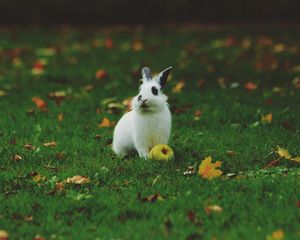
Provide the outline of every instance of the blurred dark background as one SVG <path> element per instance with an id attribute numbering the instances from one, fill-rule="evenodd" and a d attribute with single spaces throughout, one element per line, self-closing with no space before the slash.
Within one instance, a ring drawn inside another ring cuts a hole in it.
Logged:
<path id="1" fill-rule="evenodd" d="M 89 24 L 97 25 L 118 24 L 152 24 L 189 22 L 206 23 L 213 22 L 211 23 L 254 22 L 298 22 L 300 18 L 299 0 L 198 0 L 150 0 L 146 1 L 136 0 L 86 0 L 82 1 L 70 0 L 0 0 L 0 24 L 45 24 L 49 25 L 62 24 L 78 24 L 82 25 Z"/>

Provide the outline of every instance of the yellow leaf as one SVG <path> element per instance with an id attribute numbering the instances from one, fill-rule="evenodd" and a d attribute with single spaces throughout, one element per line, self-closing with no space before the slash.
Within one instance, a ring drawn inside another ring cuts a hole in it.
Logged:
<path id="1" fill-rule="evenodd" d="M 39 174 L 36 174 L 36 175 L 32 177 L 32 179 L 33 181 L 38 183 L 39 182 L 45 182 L 47 180 L 46 177 Z"/>
<path id="2" fill-rule="evenodd" d="M 278 146 L 278 150 L 276 152 L 280 155 L 278 156 L 283 157 L 289 160 L 292 158 L 292 157 L 287 150 Z"/>
<path id="3" fill-rule="evenodd" d="M 264 116 L 261 117 L 261 122 L 266 123 L 271 123 L 272 121 L 272 114 L 270 114 L 272 113 L 268 114 Z"/>
<path id="4" fill-rule="evenodd" d="M 296 157 L 295 157 L 290 160 L 298 162 L 300 163 L 300 156 Z"/>
<path id="5" fill-rule="evenodd" d="M 113 124 L 108 118 L 104 117 L 102 121 L 98 126 L 102 128 L 106 127 L 110 127 L 114 125 Z"/>
<path id="6" fill-rule="evenodd" d="M 178 82 L 172 90 L 173 93 L 180 93 L 184 87 L 185 86 L 185 82 L 182 80 Z"/>
<path id="7" fill-rule="evenodd" d="M 217 169 L 216 168 L 221 166 L 222 162 L 218 161 L 214 163 L 211 162 L 212 160 L 211 156 L 209 156 L 204 159 L 199 166 L 198 174 L 202 177 L 210 180 L 215 177 L 219 177 L 223 173 L 221 170 Z"/>
<path id="8" fill-rule="evenodd" d="M 283 230 L 279 229 L 279 230 L 274 231 L 272 234 L 267 236 L 267 240 L 280 240 L 284 239 L 284 234 Z"/>
<path id="9" fill-rule="evenodd" d="M 68 178 L 66 179 L 66 183 L 72 183 L 80 185 L 88 183 L 90 181 L 89 178 L 82 176 L 76 175 L 71 178 Z"/>

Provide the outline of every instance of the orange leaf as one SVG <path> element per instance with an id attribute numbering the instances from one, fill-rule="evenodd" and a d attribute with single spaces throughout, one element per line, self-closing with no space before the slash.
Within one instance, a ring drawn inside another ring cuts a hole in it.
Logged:
<path id="1" fill-rule="evenodd" d="M 106 48 L 110 49 L 114 47 L 113 41 L 112 38 L 108 37 L 104 39 L 106 40 L 105 41 L 104 44 Z"/>
<path id="2" fill-rule="evenodd" d="M 107 77 L 107 73 L 104 69 L 101 69 L 97 70 L 95 75 L 97 79 L 103 79 Z"/>
<path id="3" fill-rule="evenodd" d="M 257 89 L 257 84 L 256 84 L 252 82 L 247 82 L 244 86 L 245 89 L 249 91 L 251 91 Z"/>
<path id="4" fill-rule="evenodd" d="M 272 113 L 268 114 L 264 116 L 261 117 L 261 122 L 266 123 L 271 123 L 272 121 L 272 114 L 270 114 Z"/>
<path id="5" fill-rule="evenodd" d="M 173 86 L 172 92 L 174 93 L 178 93 L 182 92 L 183 87 L 184 89 L 185 83 L 183 80 L 179 81 L 175 86 L 174 88 Z"/>
<path id="6" fill-rule="evenodd" d="M 280 229 L 275 231 L 271 234 L 273 235 L 268 235 L 267 238 L 267 240 L 280 240 L 284 239 L 284 234 L 283 230 Z"/>
<path id="7" fill-rule="evenodd" d="M 32 96 L 32 100 L 40 110 L 45 110 L 47 107 L 47 103 L 40 98 L 41 97 L 34 96 L 33 98 Z"/>
<path id="8" fill-rule="evenodd" d="M 209 156 L 204 159 L 199 166 L 198 174 L 202 177 L 206 179 L 207 179 L 211 180 L 212 178 L 219 177 L 223 173 L 221 170 L 217 169 L 216 168 L 221 166 L 222 162 L 218 161 L 214 163 L 211 162 L 212 160 L 211 156 Z"/>
<path id="9" fill-rule="evenodd" d="M 143 49 L 143 45 L 142 42 L 138 41 L 134 41 L 132 45 L 132 50 L 137 51 L 141 51 Z"/>
<path id="10" fill-rule="evenodd" d="M 110 127 L 113 126 L 113 123 L 111 122 L 110 121 L 108 118 L 104 117 L 102 121 L 98 126 L 102 128 L 106 127 Z"/>

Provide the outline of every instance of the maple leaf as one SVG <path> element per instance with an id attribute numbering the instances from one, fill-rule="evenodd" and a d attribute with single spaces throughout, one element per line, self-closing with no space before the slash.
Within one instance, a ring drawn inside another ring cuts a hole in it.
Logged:
<path id="1" fill-rule="evenodd" d="M 39 97 L 35 96 L 31 98 L 33 99 L 32 100 L 35 104 L 40 110 L 46 110 L 47 106 L 47 103 Z"/>
<path id="2" fill-rule="evenodd" d="M 261 117 L 261 122 L 266 123 L 271 123 L 272 121 L 272 114 L 270 114 L 272 113 L 268 114 L 264 116 Z"/>
<path id="3" fill-rule="evenodd" d="M 106 127 L 110 127 L 113 126 L 113 123 L 107 118 L 105 116 L 100 124 L 97 125 L 102 128 Z"/>
<path id="4" fill-rule="evenodd" d="M 257 84 L 256 84 L 252 82 L 247 82 L 244 86 L 245 89 L 249 91 L 253 91 L 253 90 L 257 89 Z"/>
<path id="5" fill-rule="evenodd" d="M 56 142 L 54 141 L 50 141 L 52 142 L 47 142 L 43 144 L 45 147 L 55 147 L 56 146 Z"/>
<path id="6" fill-rule="evenodd" d="M 88 183 L 90 181 L 89 178 L 82 176 L 76 175 L 70 178 L 68 178 L 64 181 L 67 183 L 71 183 L 79 185 L 82 185 Z"/>
<path id="7" fill-rule="evenodd" d="M 284 239 L 284 234 L 283 230 L 279 229 L 279 230 L 274 231 L 272 234 L 267 236 L 267 240 L 280 240 Z"/>
<path id="8" fill-rule="evenodd" d="M 204 178 L 207 179 L 211 180 L 212 178 L 219 177 L 223 173 L 221 170 L 217 169 L 216 168 L 221 166 L 222 162 L 218 161 L 214 163 L 211 162 L 212 160 L 211 156 L 209 156 L 204 159 L 199 166 L 198 174 Z"/>

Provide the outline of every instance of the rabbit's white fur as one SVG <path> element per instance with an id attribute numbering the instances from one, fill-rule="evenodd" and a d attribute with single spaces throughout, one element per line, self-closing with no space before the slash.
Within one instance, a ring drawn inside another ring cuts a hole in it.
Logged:
<path id="1" fill-rule="evenodd" d="M 171 114 L 168 107 L 167 98 L 160 89 L 164 86 L 171 68 L 171 67 L 165 70 L 158 75 L 152 78 L 150 73 L 150 69 L 145 67 L 142 71 L 143 79 L 143 83 L 140 87 L 140 91 L 138 95 L 134 97 L 131 104 L 132 108 L 131 111 L 127 112 L 119 121 L 115 127 L 113 139 L 113 150 L 117 155 L 126 156 L 133 148 L 137 151 L 140 157 L 147 158 L 148 154 L 152 147 L 158 144 L 167 144 L 169 139 L 171 128 Z M 152 92 L 154 87 L 157 91 L 157 95 Z"/>

